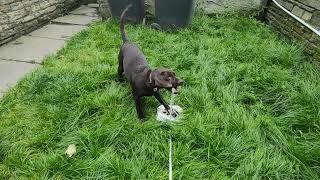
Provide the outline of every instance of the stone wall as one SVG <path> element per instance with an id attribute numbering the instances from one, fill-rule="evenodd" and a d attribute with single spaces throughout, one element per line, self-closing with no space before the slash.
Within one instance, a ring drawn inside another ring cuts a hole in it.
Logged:
<path id="1" fill-rule="evenodd" d="M 275 29 L 291 39 L 296 39 L 305 43 L 305 52 L 309 55 L 315 59 L 320 60 L 320 37 L 315 33 L 296 20 L 290 16 L 285 12 L 279 8 L 270 0 L 266 9 L 265 18 L 269 24 L 273 26 Z M 320 0 L 277 0 L 277 2 L 295 15 L 304 20 L 304 21 L 318 29 L 320 31 Z"/>
<path id="2" fill-rule="evenodd" d="M 47 23 L 52 19 L 55 18 L 80 5 L 81 0 L 0 0 L 0 45 L 5 43 L 24 34 L 28 33 L 43 25 Z"/>

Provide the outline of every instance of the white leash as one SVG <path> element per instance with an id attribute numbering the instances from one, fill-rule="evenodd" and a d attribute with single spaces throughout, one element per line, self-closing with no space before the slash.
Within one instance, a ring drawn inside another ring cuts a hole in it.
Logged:
<path id="1" fill-rule="evenodd" d="M 172 180 L 172 138 L 171 136 L 172 134 L 170 129 L 169 146 L 169 180 Z M 171 107 L 174 103 L 174 99 L 176 95 L 173 93 L 172 92 L 170 103 Z"/>
<path id="2" fill-rule="evenodd" d="M 157 120 L 161 122 L 169 122 L 176 121 L 176 119 L 174 119 L 179 117 L 172 117 L 172 115 L 168 116 L 163 105 L 162 105 L 158 107 L 157 112 Z M 169 144 L 169 164 L 168 162 L 169 168 L 169 180 L 172 180 L 173 178 L 172 161 L 172 131 L 170 128 L 169 140 L 168 138 Z M 172 92 L 170 103 L 170 108 L 176 108 L 174 109 L 180 116 L 182 112 L 182 110 L 179 106 L 173 105 L 174 103 L 174 99 L 176 95 L 175 92 L 176 91 L 175 88 Z"/>
<path id="3" fill-rule="evenodd" d="M 171 132 L 170 130 L 169 145 L 169 180 L 172 180 L 172 143 Z"/>

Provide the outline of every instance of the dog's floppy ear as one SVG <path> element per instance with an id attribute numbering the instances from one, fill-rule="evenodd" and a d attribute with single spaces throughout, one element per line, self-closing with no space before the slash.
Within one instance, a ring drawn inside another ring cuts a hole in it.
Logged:
<path id="1" fill-rule="evenodd" d="M 166 80 L 168 79 L 168 73 L 165 71 L 167 70 L 157 69 L 153 71 L 153 79 L 155 83 L 155 85 L 162 88 L 171 87 L 172 87 L 172 82 L 170 80 Z"/>
<path id="2" fill-rule="evenodd" d="M 166 87 L 172 87 L 172 82 L 170 81 L 166 81 L 164 78 L 157 76 L 154 77 L 155 83 L 155 85 L 159 87 L 165 88 Z"/>

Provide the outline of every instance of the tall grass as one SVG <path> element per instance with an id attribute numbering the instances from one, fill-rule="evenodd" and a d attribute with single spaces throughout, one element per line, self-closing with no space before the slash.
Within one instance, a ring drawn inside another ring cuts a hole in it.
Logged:
<path id="1" fill-rule="evenodd" d="M 0 179 L 77 179 L 167 179 L 168 149 L 168 132 L 172 128 L 173 138 L 173 170 L 175 179 L 317 179 L 320 175 L 320 79 L 319 66 L 309 62 L 303 57 L 301 45 L 280 39 L 266 26 L 251 18 L 239 17 L 221 17 L 211 18 L 198 16 L 191 27 L 174 33 L 159 32 L 143 26 L 126 26 L 129 37 L 141 47 L 152 67 L 166 67 L 174 69 L 186 82 L 176 102 L 185 109 L 182 122 L 172 127 L 160 124 L 155 119 L 155 113 L 158 102 L 153 98 L 146 98 L 147 122 L 141 123 L 137 118 L 129 86 L 116 80 L 117 56 L 121 42 L 117 23 L 97 23 L 87 31 L 82 32 L 72 39 L 65 48 L 56 55 L 46 59 L 44 66 L 25 78 L 3 98 L 0 105 Z M 67 158 L 63 153 L 71 142 L 77 144 L 77 155 L 73 158 Z M 167 101 L 170 94 L 164 93 Z"/>

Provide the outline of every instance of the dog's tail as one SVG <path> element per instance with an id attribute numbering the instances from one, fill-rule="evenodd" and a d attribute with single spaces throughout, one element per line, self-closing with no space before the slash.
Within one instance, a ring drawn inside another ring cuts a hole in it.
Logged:
<path id="1" fill-rule="evenodd" d="M 128 37 L 125 31 L 125 26 L 124 28 L 125 24 L 125 17 L 127 12 L 132 6 L 132 4 L 131 4 L 127 6 L 124 10 L 121 15 L 120 22 L 120 30 L 123 42 L 124 43 L 128 41 Z"/>

